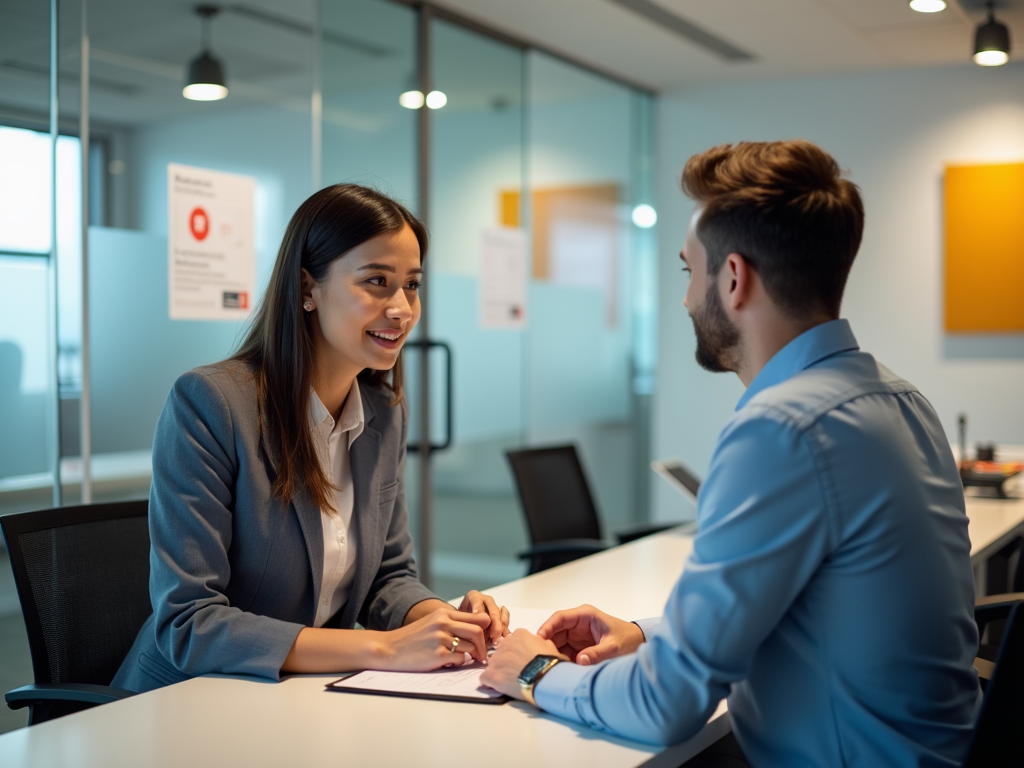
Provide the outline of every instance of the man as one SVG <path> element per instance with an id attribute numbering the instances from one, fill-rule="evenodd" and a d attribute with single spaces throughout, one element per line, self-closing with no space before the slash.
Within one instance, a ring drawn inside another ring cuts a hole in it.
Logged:
<path id="1" fill-rule="evenodd" d="M 661 744 L 685 740 L 701 728 L 722 698 L 727 697 L 736 740 L 753 766 L 955 766 L 963 759 L 975 715 L 978 681 L 971 662 L 977 645 L 966 514 L 955 462 L 935 412 L 919 391 L 859 350 L 848 323 L 838 319 L 845 282 L 861 240 L 864 212 L 858 191 L 828 154 L 806 141 L 719 146 L 689 160 L 683 173 L 683 190 L 697 202 L 681 257 L 691 276 L 685 299 L 697 335 L 697 362 L 710 371 L 735 372 L 748 388 L 719 438 L 698 503 L 699 533 L 659 624 L 644 630 L 588 606 L 554 615 L 536 636 L 521 630 L 503 640 L 483 677 L 484 683 L 564 718 L 634 739 Z"/>

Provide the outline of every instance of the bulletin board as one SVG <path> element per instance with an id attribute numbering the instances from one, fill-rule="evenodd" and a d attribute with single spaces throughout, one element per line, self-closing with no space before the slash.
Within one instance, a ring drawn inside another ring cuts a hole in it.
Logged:
<path id="1" fill-rule="evenodd" d="M 613 182 L 587 185 L 531 189 L 530 203 L 532 239 L 531 275 L 533 279 L 557 285 L 596 290 L 603 295 L 606 325 L 611 328 L 617 326 L 619 315 L 619 296 L 618 275 L 624 227 L 620 206 L 621 188 Z M 518 227 L 521 203 L 520 190 L 499 190 L 498 209 L 499 223 L 504 227 Z"/>
<path id="2" fill-rule="evenodd" d="M 1024 163 L 947 166 L 945 170 L 944 199 L 945 245 L 945 330 L 950 333 L 1024 333 Z"/>
<path id="3" fill-rule="evenodd" d="M 532 190 L 532 275 L 534 279 L 544 280 L 549 279 L 551 270 L 550 237 L 553 221 L 559 217 L 560 210 L 586 211 L 588 218 L 607 221 L 612 227 L 617 226 L 616 209 L 620 199 L 620 190 L 618 184 L 608 183 L 582 186 L 538 188 Z M 499 193 L 499 220 L 502 226 L 519 227 L 520 195 L 519 190 L 504 190 Z"/>

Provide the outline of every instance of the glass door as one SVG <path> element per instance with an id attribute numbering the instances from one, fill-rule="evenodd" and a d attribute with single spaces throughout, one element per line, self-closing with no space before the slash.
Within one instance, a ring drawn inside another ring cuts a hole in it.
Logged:
<path id="1" fill-rule="evenodd" d="M 381 0 L 326 0 L 322 9 L 322 184 L 351 180 L 376 186 L 425 214 L 431 235 L 420 337 L 404 351 L 410 426 L 406 488 L 425 581 L 445 598 L 517 578 L 526 570 L 515 554 L 527 545 L 527 532 L 504 452 L 520 446 L 572 442 L 579 448 L 607 533 L 646 516 L 642 492 L 647 480 L 643 401 L 643 359 L 637 339 L 651 331 L 652 302 L 643 299 L 643 255 L 654 250 L 630 220 L 632 208 L 644 196 L 637 137 L 648 133 L 638 111 L 644 99 L 634 91 L 499 36 L 487 34 L 431 6 L 410 7 Z M 419 425 L 428 402 L 431 451 L 424 463 Z M 420 374 L 424 360 L 430 367 L 425 387 Z"/>
<path id="2" fill-rule="evenodd" d="M 526 545 L 526 535 L 503 451 L 523 443 L 527 434 L 528 330 L 532 317 L 524 291 L 520 317 L 511 316 L 517 286 L 524 290 L 528 283 L 528 237 L 521 211 L 526 168 L 525 51 L 440 19 L 431 24 L 432 86 L 444 96 L 444 105 L 431 111 L 430 181 L 432 246 L 428 300 L 431 336 L 451 346 L 453 406 L 451 446 L 432 456 L 433 587 L 444 597 L 518 578 L 524 570 L 513 554 Z M 509 292 L 507 307 L 493 291 L 505 287 Z M 513 274 L 495 273 L 503 258 Z"/>

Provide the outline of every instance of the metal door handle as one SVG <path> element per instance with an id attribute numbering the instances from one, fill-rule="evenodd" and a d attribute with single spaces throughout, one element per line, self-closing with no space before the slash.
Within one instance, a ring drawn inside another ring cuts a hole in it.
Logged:
<path id="1" fill-rule="evenodd" d="M 439 443 L 430 442 L 430 452 L 444 450 L 451 446 L 453 430 L 453 372 L 451 347 L 445 342 L 427 339 L 407 341 L 405 348 L 413 347 L 418 348 L 424 355 L 429 354 L 430 349 L 439 348 L 445 352 L 445 368 L 446 372 L 445 391 L 446 408 L 445 421 L 445 433 L 443 441 Z M 419 452 L 420 448 L 418 443 L 409 442 L 406 447 L 409 452 Z M 422 407 L 429 407 L 429 403 L 427 403 L 421 392 Z"/>

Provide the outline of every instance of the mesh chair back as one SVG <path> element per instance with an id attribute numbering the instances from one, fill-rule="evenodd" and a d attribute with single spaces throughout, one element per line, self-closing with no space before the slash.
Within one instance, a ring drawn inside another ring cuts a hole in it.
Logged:
<path id="1" fill-rule="evenodd" d="M 149 560 L 148 504 L 146 500 L 59 508 L 0 517 L 0 524 L 9 553 L 27 630 L 36 683 L 67 683 L 109 685 L 152 609 L 148 592 Z"/>
<path id="2" fill-rule="evenodd" d="M 1024 603 L 1018 603 L 1011 610 L 1007 618 L 994 672 L 986 688 L 967 759 L 964 764 L 965 768 L 1020 765 L 1024 762 L 1024 748 L 1021 743 L 1020 732 L 1024 707 Z"/>
<path id="3" fill-rule="evenodd" d="M 561 446 L 508 452 L 507 456 L 513 471 L 533 544 L 566 539 L 601 539 L 601 533 L 598 515 L 583 469 L 574 445 Z"/>

